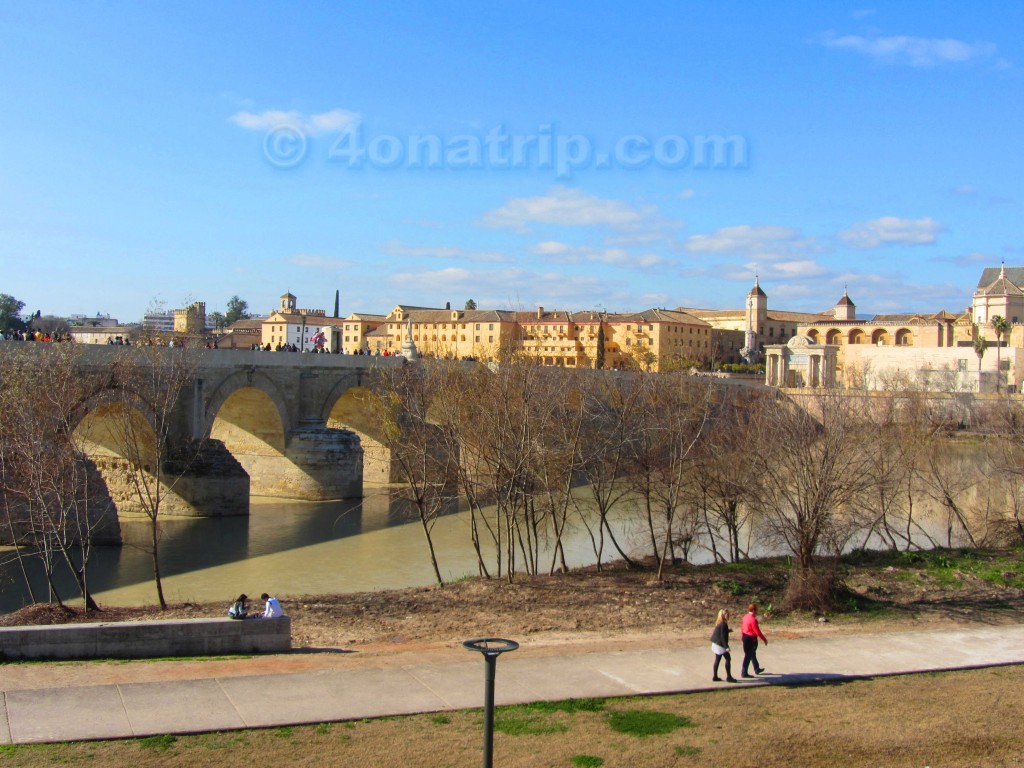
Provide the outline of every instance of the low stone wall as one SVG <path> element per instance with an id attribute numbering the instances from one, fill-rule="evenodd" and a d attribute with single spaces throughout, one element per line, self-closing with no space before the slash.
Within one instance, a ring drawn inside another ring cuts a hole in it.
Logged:
<path id="1" fill-rule="evenodd" d="M 43 659 L 140 658 L 280 652 L 291 650 L 291 625 L 288 616 L 274 619 L 258 619 L 236 620 L 225 618 L 112 622 L 16 627 L 0 627 L 0 660 Z"/>

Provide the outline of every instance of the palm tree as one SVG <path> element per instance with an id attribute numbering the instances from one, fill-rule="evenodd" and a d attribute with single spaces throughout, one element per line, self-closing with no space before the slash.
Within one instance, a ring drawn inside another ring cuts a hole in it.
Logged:
<path id="1" fill-rule="evenodd" d="M 973 342 L 974 350 L 978 358 L 978 391 L 981 392 L 981 369 L 982 359 L 986 350 L 986 339 L 980 332 L 980 330 L 976 324 L 974 327 Z"/>
<path id="2" fill-rule="evenodd" d="M 1001 358 L 1000 349 L 1002 336 L 1008 333 L 1011 327 L 1009 322 L 1002 316 L 996 315 L 992 317 L 990 322 L 996 335 L 997 343 L 997 373 L 996 384 L 997 394 L 1000 390 L 1001 372 Z"/>

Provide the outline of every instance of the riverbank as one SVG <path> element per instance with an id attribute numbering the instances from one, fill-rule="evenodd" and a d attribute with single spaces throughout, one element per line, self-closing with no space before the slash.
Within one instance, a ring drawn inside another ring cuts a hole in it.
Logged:
<path id="1" fill-rule="evenodd" d="M 417 652 L 449 647 L 471 637 L 500 636 L 528 642 L 533 648 L 579 644 L 601 647 L 640 646 L 676 638 L 678 642 L 704 643 L 718 609 L 727 608 L 739 615 L 752 600 L 760 604 L 765 628 L 770 632 L 850 632 L 1018 622 L 1024 605 L 1024 558 L 1021 550 L 943 550 L 915 553 L 870 553 L 845 558 L 837 565 L 846 590 L 836 611 L 823 615 L 778 611 L 790 570 L 784 560 L 754 561 L 730 565 L 674 566 L 659 583 L 652 570 L 632 570 L 619 563 L 601 569 L 589 568 L 548 576 L 518 577 L 514 583 L 477 578 L 437 587 L 307 596 L 278 595 L 293 622 L 293 647 L 305 650 L 359 650 L 362 657 Z M 63 610 L 48 605 L 32 606 L 0 617 L 0 625 L 223 615 L 234 595 L 226 595 L 222 603 L 185 603 L 161 612 L 156 607 L 108 608 L 86 616 L 79 609 Z"/>

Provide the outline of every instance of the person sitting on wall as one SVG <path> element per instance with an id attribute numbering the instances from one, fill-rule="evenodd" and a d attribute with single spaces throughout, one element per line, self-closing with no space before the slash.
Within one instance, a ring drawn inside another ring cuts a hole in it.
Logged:
<path id="1" fill-rule="evenodd" d="M 265 601 L 265 607 L 264 611 L 261 615 L 261 618 L 278 618 L 284 616 L 283 610 L 281 605 L 277 598 L 271 596 L 266 593 L 261 594 L 261 599 Z"/>
<path id="2" fill-rule="evenodd" d="M 247 603 L 248 599 L 247 595 L 243 593 L 235 601 L 228 610 L 228 616 L 233 619 L 244 619 L 248 617 L 248 607 Z"/>

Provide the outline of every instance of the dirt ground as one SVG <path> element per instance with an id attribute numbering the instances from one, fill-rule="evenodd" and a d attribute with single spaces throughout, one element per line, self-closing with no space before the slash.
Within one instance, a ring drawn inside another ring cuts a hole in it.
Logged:
<path id="1" fill-rule="evenodd" d="M 461 641 L 475 637 L 503 637 L 519 641 L 524 653 L 544 655 L 573 652 L 705 644 L 719 607 L 740 615 L 749 601 L 759 602 L 765 633 L 791 638 L 829 632 L 879 632 L 985 624 L 1017 623 L 1024 620 L 1024 592 L 1014 571 L 1006 574 L 1010 583 L 1001 585 L 967 572 L 929 568 L 927 564 L 885 565 L 884 561 L 842 566 L 842 577 L 849 591 L 842 599 L 842 611 L 823 615 L 779 611 L 788 571 L 781 563 L 756 563 L 737 566 L 677 566 L 659 583 L 651 570 L 630 570 L 620 565 L 515 580 L 471 579 L 444 586 L 363 593 L 305 596 L 278 595 L 292 621 L 293 653 L 241 660 L 170 661 L 128 665 L 116 662 L 7 666 L 4 688 L 175 678 L 186 674 L 201 677 L 321 668 L 342 662 L 347 666 L 380 666 L 446 659 L 462 653 Z M 0 625 L 224 616 L 232 595 L 221 604 L 176 604 L 163 613 L 156 607 L 108 608 L 89 614 L 48 605 L 31 606 L 0 617 Z M 1022 570 L 1020 553 L 991 555 L 993 567 Z"/>

